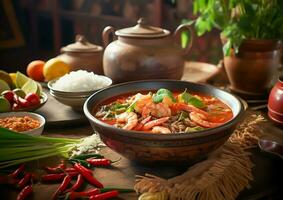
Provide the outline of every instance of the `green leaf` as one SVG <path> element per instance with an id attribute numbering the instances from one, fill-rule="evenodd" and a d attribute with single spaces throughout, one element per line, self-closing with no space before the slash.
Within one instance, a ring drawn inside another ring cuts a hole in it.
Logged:
<path id="1" fill-rule="evenodd" d="M 186 90 L 182 93 L 178 95 L 178 101 L 181 102 L 188 103 L 190 98 L 191 98 L 191 95 L 185 91 L 187 91 L 187 89 L 184 89 Z"/>
<path id="2" fill-rule="evenodd" d="M 204 102 L 197 98 L 193 96 L 192 95 L 188 102 L 188 104 L 190 104 L 198 108 L 204 108 L 205 106 Z"/>
<path id="3" fill-rule="evenodd" d="M 164 97 L 166 96 L 170 98 L 173 102 L 176 102 L 175 98 L 173 96 L 172 92 L 166 89 L 162 88 L 160 89 L 156 92 L 157 93 L 153 95 L 153 99 L 154 103 L 158 103 L 162 102 Z"/>
<path id="4" fill-rule="evenodd" d="M 182 31 L 181 34 L 181 44 L 182 48 L 186 48 L 186 46 L 187 46 L 190 39 L 190 37 L 188 31 Z"/>
<path id="5" fill-rule="evenodd" d="M 231 46 L 232 48 L 231 43 L 229 39 L 223 46 L 223 51 L 225 56 L 229 56 L 231 51 Z"/>

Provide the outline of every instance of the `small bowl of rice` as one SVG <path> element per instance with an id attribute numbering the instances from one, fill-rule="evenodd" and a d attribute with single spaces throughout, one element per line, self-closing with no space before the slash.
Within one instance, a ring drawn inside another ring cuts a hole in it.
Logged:
<path id="1" fill-rule="evenodd" d="M 88 72 L 84 70 L 80 70 L 76 71 L 73 71 L 55 80 L 49 81 L 47 85 L 50 90 L 50 94 L 58 101 L 63 104 L 71 107 L 77 111 L 82 111 L 85 100 L 91 95 L 99 90 L 112 85 L 112 80 L 105 76 L 95 74 L 92 72 Z"/>

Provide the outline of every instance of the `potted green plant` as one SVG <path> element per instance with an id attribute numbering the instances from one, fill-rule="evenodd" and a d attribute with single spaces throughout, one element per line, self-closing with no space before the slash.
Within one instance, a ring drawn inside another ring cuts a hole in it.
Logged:
<path id="1" fill-rule="evenodd" d="M 268 88 L 273 77 L 280 63 L 280 55 L 281 41 L 283 38 L 283 0 L 193 0 L 193 12 L 198 16 L 194 21 L 195 28 L 199 36 L 212 30 L 212 28 L 218 28 L 221 32 L 221 39 L 223 44 L 224 62 L 225 67 L 232 89 L 242 93 L 257 94 L 261 94 Z"/>

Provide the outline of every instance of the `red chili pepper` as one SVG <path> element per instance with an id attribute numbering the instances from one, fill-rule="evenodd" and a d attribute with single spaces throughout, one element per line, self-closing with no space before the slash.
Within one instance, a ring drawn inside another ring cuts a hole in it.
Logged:
<path id="1" fill-rule="evenodd" d="M 65 176 L 65 177 L 63 181 L 54 194 L 53 193 L 52 200 L 56 200 L 58 196 L 59 195 L 64 192 L 67 188 L 71 181 L 71 177 L 71 176 L 69 175 Z"/>
<path id="2" fill-rule="evenodd" d="M 91 200 L 104 200 L 109 199 L 115 197 L 117 197 L 119 194 L 120 193 L 116 190 L 112 190 L 114 191 L 111 191 L 95 195 L 92 196 L 88 199 Z"/>
<path id="3" fill-rule="evenodd" d="M 64 171 L 68 173 L 74 173 L 78 171 L 76 169 L 71 167 L 72 168 L 66 168 Z"/>
<path id="4" fill-rule="evenodd" d="M 22 191 L 18 194 L 17 199 L 18 200 L 23 200 L 27 198 L 33 191 L 32 187 L 33 186 L 29 185 L 27 186 L 21 190 Z"/>
<path id="5" fill-rule="evenodd" d="M 87 197 L 95 195 L 100 193 L 100 190 L 97 188 L 93 188 L 95 189 L 87 190 L 89 191 L 79 192 L 72 191 L 68 194 L 68 198 L 71 200 L 77 199 L 83 197 Z"/>
<path id="6" fill-rule="evenodd" d="M 99 188 L 103 188 L 103 184 L 98 181 L 98 180 L 94 178 L 92 174 L 89 173 L 89 170 L 78 163 L 76 163 L 75 162 L 74 167 L 89 183 Z"/>
<path id="7" fill-rule="evenodd" d="M 14 178 L 17 178 L 20 174 L 21 173 L 24 171 L 25 165 L 26 164 L 21 164 L 23 165 L 20 165 L 18 169 L 16 169 L 13 173 L 8 176 L 10 176 Z"/>
<path id="8" fill-rule="evenodd" d="M 66 175 L 66 173 L 61 173 L 59 174 L 50 174 L 44 175 L 41 177 L 41 181 L 59 181 L 63 180 Z M 70 175 L 72 177 L 78 175 L 78 172 L 71 172 L 67 174 Z"/>
<path id="9" fill-rule="evenodd" d="M 88 196 L 92 196 L 100 193 L 100 189 L 96 188 L 95 188 L 93 189 L 92 189 L 85 191 L 85 194 Z"/>
<path id="10" fill-rule="evenodd" d="M 111 165 L 111 161 L 108 159 L 102 158 L 104 159 L 88 158 L 90 159 L 85 160 L 93 166 L 109 166 Z"/>
<path id="11" fill-rule="evenodd" d="M 74 185 L 70 188 L 71 191 L 75 191 L 79 189 L 82 185 L 84 181 L 83 177 L 80 173 L 77 178 L 77 180 Z"/>
<path id="12" fill-rule="evenodd" d="M 18 188 L 22 189 L 23 188 L 24 188 L 31 179 L 32 176 L 31 173 L 26 173 L 24 177 L 18 182 Z"/>
<path id="13" fill-rule="evenodd" d="M 61 173 L 65 170 L 66 166 L 64 163 L 62 163 L 54 167 L 45 167 L 45 169 L 47 172 L 48 173 Z"/>

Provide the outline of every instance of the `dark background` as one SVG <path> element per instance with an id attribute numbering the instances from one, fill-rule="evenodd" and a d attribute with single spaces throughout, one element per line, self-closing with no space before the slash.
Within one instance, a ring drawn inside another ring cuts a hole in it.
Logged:
<path id="1" fill-rule="evenodd" d="M 74 42 L 75 34 L 83 34 L 91 43 L 102 45 L 101 34 L 105 26 L 112 25 L 117 29 L 134 25 L 139 17 L 146 17 L 150 24 L 168 29 L 173 32 L 183 19 L 193 19 L 191 0 L 142 0 L 63 0 L 1 0 L 0 7 L 0 41 L 9 35 L 9 37 L 13 37 L 13 33 L 9 28 L 9 23 L 6 19 L 10 16 L 11 12 L 15 12 L 19 30 L 24 39 L 24 45 L 18 45 L 7 48 L 0 45 L 0 69 L 12 72 L 17 70 L 24 71 L 28 63 L 36 59 L 47 60 L 61 53 L 59 48 Z M 222 55 L 221 45 L 219 39 L 219 33 L 216 30 L 202 37 L 194 37 L 193 47 L 186 60 L 197 60 L 217 64 Z M 12 5 L 12 9 L 5 13 L 4 1 Z M 1 35 L 1 32 L 6 33 Z"/>

